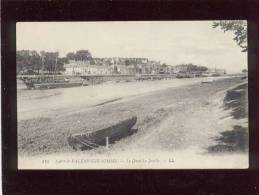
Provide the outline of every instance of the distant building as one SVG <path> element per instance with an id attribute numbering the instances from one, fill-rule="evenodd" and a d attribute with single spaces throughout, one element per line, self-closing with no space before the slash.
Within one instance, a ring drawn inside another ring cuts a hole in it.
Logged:
<path id="1" fill-rule="evenodd" d="M 90 65 L 90 61 L 81 61 L 69 60 L 69 63 L 64 65 L 65 70 L 65 74 L 70 75 L 81 74 L 83 71 L 83 67 L 86 67 Z"/>
<path id="2" fill-rule="evenodd" d="M 169 66 L 169 74 L 175 74 L 174 69 L 174 67 L 173 66 Z"/>
<path id="3" fill-rule="evenodd" d="M 117 74 L 126 75 L 147 74 L 175 74 L 175 72 L 183 72 L 188 70 L 188 65 L 182 65 L 174 66 L 164 65 L 166 64 L 161 65 L 159 61 L 150 61 L 146 58 L 121 58 L 116 57 L 112 58 L 93 58 L 89 60 L 84 61 L 80 61 L 70 60 L 69 63 L 64 65 L 66 75 L 86 75 L 90 74 L 97 75 L 108 75 Z"/>
<path id="4" fill-rule="evenodd" d="M 174 70 L 172 66 L 163 64 L 164 65 L 160 66 L 160 68 L 159 73 L 162 74 L 174 74 L 173 70 Z"/>
<path id="5" fill-rule="evenodd" d="M 139 64 L 144 64 L 148 63 L 148 59 L 146 58 L 136 58 L 136 63 Z"/>
<path id="6" fill-rule="evenodd" d="M 127 65 L 116 64 L 118 65 L 114 65 L 113 68 L 114 71 L 112 72 L 115 74 L 130 75 L 135 75 L 136 73 L 136 69 L 134 65 L 130 65 L 126 66 Z"/>
<path id="7" fill-rule="evenodd" d="M 197 76 L 201 76 L 203 74 L 211 72 L 223 71 L 224 73 L 224 70 L 222 69 L 209 70 L 207 67 L 203 66 L 196 65 L 190 64 L 182 64 L 180 65 L 172 66 L 170 71 L 173 73 L 177 73 L 175 74 L 181 73 L 193 75 Z"/>
<path id="8" fill-rule="evenodd" d="M 172 72 L 175 73 L 181 73 L 186 72 L 184 73 L 188 72 L 188 65 L 177 65 L 172 67 Z"/>
<path id="9" fill-rule="evenodd" d="M 224 69 L 210 68 L 212 69 L 208 69 L 204 74 L 204 75 L 211 76 L 221 76 L 226 74 L 226 70 Z"/>
<path id="10" fill-rule="evenodd" d="M 96 75 L 108 75 L 113 73 L 113 68 L 109 66 L 105 65 L 90 65 L 90 61 L 74 61 L 70 60 L 69 63 L 64 65 L 65 69 L 65 74 L 68 75 L 85 75 L 89 74 Z"/>
<path id="11" fill-rule="evenodd" d="M 160 70 L 161 67 L 160 62 L 154 61 L 146 61 L 146 63 L 142 64 L 137 64 L 137 67 L 138 71 L 136 71 L 140 74 L 159 74 Z"/>

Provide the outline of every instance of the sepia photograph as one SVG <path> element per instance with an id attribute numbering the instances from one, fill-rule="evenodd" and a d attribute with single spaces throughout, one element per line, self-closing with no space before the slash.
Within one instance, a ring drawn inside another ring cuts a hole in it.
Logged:
<path id="1" fill-rule="evenodd" d="M 16 65 L 17 99 L 17 137 L 18 169 L 215 169 L 249 169 L 248 89 L 247 20 L 212 20 L 196 21 L 125 21 L 87 22 L 16 22 Z"/>

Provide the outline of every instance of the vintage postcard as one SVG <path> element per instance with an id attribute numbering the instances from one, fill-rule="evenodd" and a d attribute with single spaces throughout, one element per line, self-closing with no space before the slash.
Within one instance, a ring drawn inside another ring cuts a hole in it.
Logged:
<path id="1" fill-rule="evenodd" d="M 247 20 L 222 20 L 220 21 L 134 21 L 106 22 L 17 22 L 16 29 L 17 102 L 18 169 L 24 169 L 219 169 L 245 169 L 249 167 L 248 129 Z"/>

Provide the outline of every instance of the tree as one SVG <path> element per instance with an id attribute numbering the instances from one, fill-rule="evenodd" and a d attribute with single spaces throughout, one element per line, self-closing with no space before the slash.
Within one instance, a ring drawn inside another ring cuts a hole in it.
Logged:
<path id="1" fill-rule="evenodd" d="M 41 67 L 41 58 L 39 54 L 38 55 L 37 51 L 31 51 L 31 63 L 32 69 L 37 71 L 39 74 L 39 71 Z"/>
<path id="2" fill-rule="evenodd" d="M 127 59 L 125 61 L 125 65 L 127 66 L 131 64 L 131 61 Z"/>
<path id="3" fill-rule="evenodd" d="M 40 55 L 35 51 L 25 50 L 21 50 L 16 52 L 16 58 L 17 72 L 19 75 L 19 72 L 24 71 L 26 72 L 31 71 L 29 72 L 37 71 L 39 72 L 41 65 L 41 60 Z"/>
<path id="4" fill-rule="evenodd" d="M 68 59 L 65 57 L 61 58 L 58 58 L 57 64 L 56 71 L 64 71 L 65 70 L 64 65 L 65 64 L 69 63 L 68 62 Z"/>
<path id="5" fill-rule="evenodd" d="M 40 70 L 45 70 L 53 73 L 59 71 L 64 70 L 64 64 L 67 63 L 67 58 L 59 58 L 59 53 L 57 52 L 49 52 L 41 51 L 40 54 L 36 51 L 25 50 L 21 50 L 16 52 L 16 58 L 17 74 L 18 74 L 22 71 L 26 74 L 35 74 L 37 71 L 38 75 Z"/>
<path id="6" fill-rule="evenodd" d="M 75 53 L 71 52 L 69 52 L 66 56 L 67 59 L 70 60 L 75 60 L 76 58 Z"/>
<path id="7" fill-rule="evenodd" d="M 48 72 L 52 72 L 52 73 L 56 71 L 57 66 L 57 62 L 59 53 L 57 52 L 42 52 L 43 68 L 43 70 L 47 70 Z"/>
<path id="8" fill-rule="evenodd" d="M 91 53 L 87 50 L 80 50 L 76 52 L 75 55 L 75 60 L 91 60 L 92 58 L 92 57 Z"/>
<path id="9" fill-rule="evenodd" d="M 18 73 L 26 69 L 27 68 L 26 65 L 29 64 L 29 51 L 27 50 L 20 50 L 22 51 L 17 51 L 16 54 L 16 67 L 17 73 Z"/>
<path id="10" fill-rule="evenodd" d="M 209 69 L 205 66 L 198 66 L 197 69 L 199 71 L 204 72 L 208 70 Z"/>
<path id="11" fill-rule="evenodd" d="M 161 66 L 165 68 L 166 66 L 167 68 L 167 66 L 164 62 Z"/>
<path id="12" fill-rule="evenodd" d="M 231 21 L 223 20 L 222 21 L 214 22 L 213 23 L 212 27 L 215 28 L 219 27 L 220 28 L 225 32 L 228 31 L 233 31 L 235 36 L 234 39 L 237 43 L 239 47 L 240 46 L 243 49 L 242 52 L 246 52 L 247 50 L 247 22 L 242 20 Z"/>

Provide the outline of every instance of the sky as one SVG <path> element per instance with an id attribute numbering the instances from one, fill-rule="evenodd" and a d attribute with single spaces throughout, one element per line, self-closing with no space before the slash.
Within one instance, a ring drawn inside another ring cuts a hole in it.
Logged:
<path id="1" fill-rule="evenodd" d="M 20 22 L 16 24 L 17 28 L 17 40 L 16 44 L 18 50 L 26 49 L 40 51 L 58 51 L 61 57 L 66 55 L 69 52 L 75 52 L 81 49 L 85 49 L 90 51 L 93 57 L 142 57 L 168 64 L 169 65 L 175 65 L 183 63 L 192 63 L 198 65 L 203 65 L 212 68 L 223 68 L 229 72 L 239 72 L 243 69 L 247 68 L 247 52 L 241 52 L 241 48 L 233 41 L 234 36 L 233 32 L 224 32 L 218 28 L 212 28 L 213 21 L 156 21 L 128 22 L 125 21 L 121 22 Z"/>

